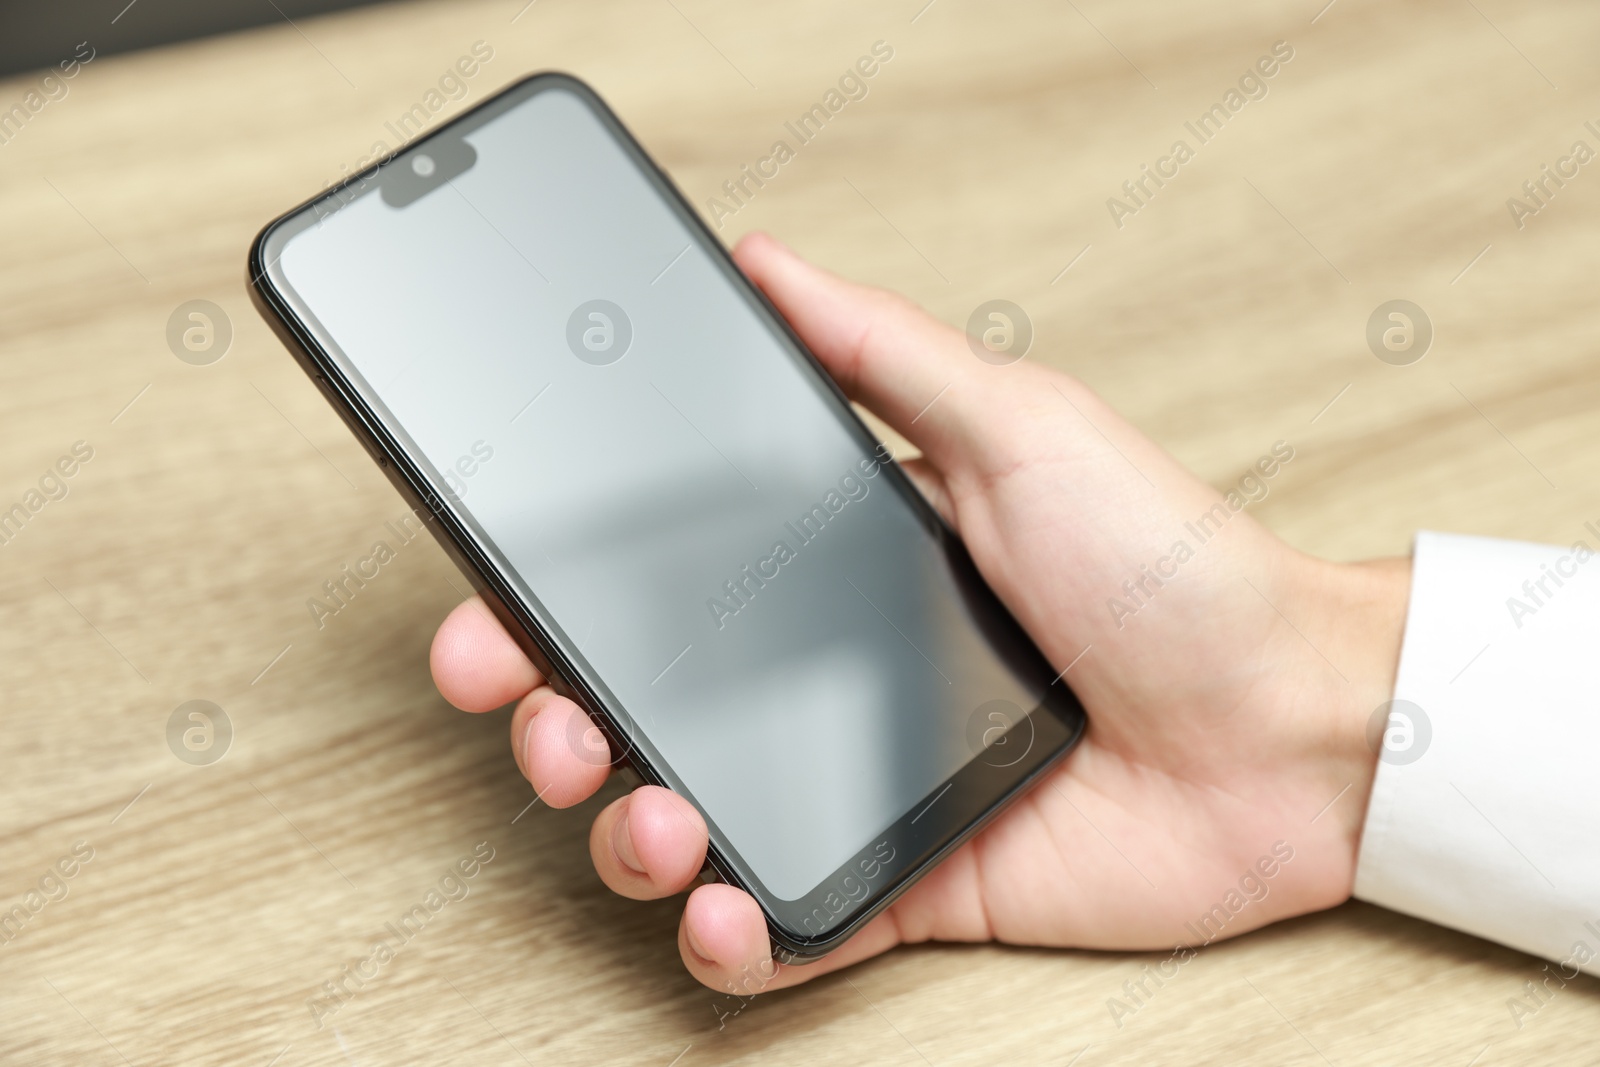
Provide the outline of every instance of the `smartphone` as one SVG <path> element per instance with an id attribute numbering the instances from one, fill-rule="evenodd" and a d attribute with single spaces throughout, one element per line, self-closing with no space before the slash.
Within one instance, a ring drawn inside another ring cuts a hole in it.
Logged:
<path id="1" fill-rule="evenodd" d="M 704 876 L 742 887 L 760 903 L 780 962 L 815 960 L 839 946 L 1071 750 L 1086 722 L 1075 696 L 987 586 L 958 538 L 925 501 L 773 306 L 742 274 L 716 237 L 591 88 L 563 74 L 529 77 L 269 224 L 251 247 L 248 280 L 260 311 L 550 683 L 585 709 L 606 735 L 598 757 L 685 796 L 704 816 L 711 842 Z"/>

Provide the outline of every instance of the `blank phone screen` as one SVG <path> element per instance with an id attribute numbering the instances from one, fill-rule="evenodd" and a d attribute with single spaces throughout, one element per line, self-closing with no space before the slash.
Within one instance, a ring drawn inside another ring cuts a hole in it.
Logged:
<path id="1" fill-rule="evenodd" d="M 994 647 L 936 529 L 862 426 L 687 215 L 583 95 L 557 85 L 515 99 L 445 140 L 422 142 L 387 165 L 391 175 L 327 201 L 272 248 L 274 284 L 291 297 L 372 409 L 411 442 L 439 496 L 484 538 L 556 645 L 772 896 L 792 902 L 810 893 L 889 826 L 924 804 L 992 739 L 983 728 L 994 707 L 1036 708 L 1043 686 Z"/>

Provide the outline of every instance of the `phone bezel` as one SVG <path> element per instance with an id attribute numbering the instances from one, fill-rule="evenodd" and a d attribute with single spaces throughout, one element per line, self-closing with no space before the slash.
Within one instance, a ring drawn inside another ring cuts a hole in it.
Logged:
<path id="1" fill-rule="evenodd" d="M 254 304 L 474 586 L 487 605 L 554 687 L 589 711 L 617 755 L 613 762 L 629 764 L 645 781 L 686 792 L 673 774 L 626 725 L 631 716 L 612 705 L 554 635 L 555 627 L 504 572 L 515 572 L 494 552 L 493 543 L 456 509 L 438 474 L 398 427 L 385 420 L 344 368 L 316 319 L 273 274 L 269 249 L 305 227 L 308 213 L 322 220 L 321 208 L 334 201 L 332 213 L 361 195 L 377 195 L 386 167 L 440 138 L 458 137 L 543 90 L 563 89 L 581 99 L 661 196 L 664 205 L 683 221 L 704 253 L 717 261 L 732 284 L 759 309 L 768 327 L 803 360 L 834 400 L 841 421 L 870 454 L 882 447 L 829 375 L 765 295 L 742 274 L 726 248 L 596 92 L 566 73 L 540 72 L 518 80 L 467 111 L 271 221 L 252 242 L 248 264 L 249 287 Z M 1059 676 L 1045 688 L 1045 700 L 1027 715 L 1031 740 L 1043 726 L 1053 740 L 1003 776 L 963 766 L 934 797 L 935 802 L 966 776 L 956 796 L 967 801 L 962 817 L 927 824 L 944 830 L 905 832 L 910 812 L 858 855 L 865 871 L 873 850 L 896 840 L 914 848 L 916 854 L 904 858 L 889 844 L 893 873 L 816 933 L 809 930 L 810 915 L 797 922 L 795 917 L 852 869 L 855 858 L 797 902 L 770 894 L 713 827 L 707 866 L 720 879 L 749 891 L 763 909 L 776 957 L 785 963 L 819 959 L 849 939 L 948 853 L 961 846 L 1072 749 L 1086 724 L 1081 706 Z M 1049 665 L 979 577 L 960 540 L 891 459 L 883 459 L 881 472 L 958 569 L 971 574 L 1017 637 L 1049 676 Z"/>

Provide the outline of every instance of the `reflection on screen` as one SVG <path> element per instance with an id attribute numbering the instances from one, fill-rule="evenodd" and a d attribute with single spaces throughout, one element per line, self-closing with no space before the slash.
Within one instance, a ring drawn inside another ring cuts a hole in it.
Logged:
<path id="1" fill-rule="evenodd" d="M 580 98 L 559 88 L 539 92 L 466 134 L 476 164 L 402 209 L 366 194 L 288 240 L 280 275 L 326 330 L 354 373 L 413 440 L 555 623 L 564 648 L 606 686 L 707 816 L 772 894 L 799 899 L 974 756 L 967 731 L 974 709 L 998 697 L 1030 709 L 1037 701 L 975 635 L 940 550 L 858 437 L 841 425 L 839 404 L 737 288 Z"/>

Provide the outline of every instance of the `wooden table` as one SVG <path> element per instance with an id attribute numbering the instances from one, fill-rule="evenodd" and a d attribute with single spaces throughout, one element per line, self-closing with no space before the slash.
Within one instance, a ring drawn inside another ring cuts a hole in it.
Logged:
<path id="1" fill-rule="evenodd" d="M 1119 1029 L 1106 1005 L 1152 956 L 935 945 L 904 951 L 718 1018 L 730 1005 L 690 980 L 676 960 L 677 900 L 635 905 L 604 892 L 586 859 L 586 826 L 605 795 L 571 812 L 536 807 L 506 748 L 506 715 L 459 716 L 434 693 L 425 661 L 432 630 L 467 587 L 432 542 L 416 540 L 319 630 L 305 601 L 380 538 L 404 505 L 249 307 L 242 282 L 246 245 L 262 223 L 355 165 L 476 41 L 494 50 L 449 113 L 534 68 L 565 67 L 594 83 L 695 201 L 704 204 L 881 39 L 894 57 L 721 231 L 767 228 L 834 269 L 907 292 L 953 323 L 993 296 L 1022 304 L 1038 328 L 1034 357 L 1078 374 L 1206 479 L 1230 484 L 1278 438 L 1299 453 L 1257 512 L 1296 546 L 1341 559 L 1404 551 L 1418 526 L 1567 543 L 1600 514 L 1600 376 L 1594 373 L 1600 166 L 1559 163 L 1579 138 L 1600 149 L 1593 49 L 1600 10 L 1580 0 L 1335 0 L 1230 3 L 817 2 L 774 9 L 711 0 L 398 4 L 89 64 L 0 147 L 0 508 L 11 508 L 80 440 L 92 453 L 0 550 L 4 683 L 0 703 L 0 908 L 28 913 L 0 950 L 0 1061 L 89 1064 L 587 1063 L 981 1064 L 1590 1063 L 1600 1022 L 1596 983 L 1573 982 L 1518 1028 L 1508 1008 L 1540 961 L 1357 903 L 1207 949 Z M 483 841 L 494 858 L 334 1014 L 307 1007 Z M 1373 309 L 1396 298 L 1421 305 L 1436 334 L 1425 359 L 1404 367 L 1379 362 L 1365 339 Z M 193 298 L 214 301 L 232 322 L 231 349 L 210 366 L 180 362 L 165 339 L 173 310 Z M 167 742 L 174 709 L 194 699 L 224 708 L 233 738 L 220 762 L 183 763 Z M 1507 202 L 1546 165 L 1578 171 L 1518 225 Z M 1230 112 L 1227 93 L 1280 40 L 1294 53 Z M 1220 101 L 1229 121 L 1203 143 L 1185 128 Z M 0 82 L 0 106 L 25 99 L 32 77 Z M 1128 198 L 1144 163 L 1174 175 Z M 1181 137 L 1194 158 L 1161 163 Z"/>

